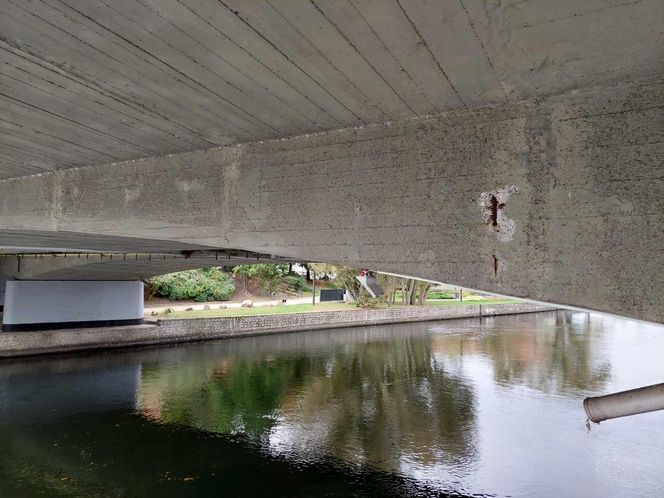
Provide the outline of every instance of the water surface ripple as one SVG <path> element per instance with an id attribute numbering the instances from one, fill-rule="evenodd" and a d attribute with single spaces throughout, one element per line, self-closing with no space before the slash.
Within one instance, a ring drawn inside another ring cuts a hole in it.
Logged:
<path id="1" fill-rule="evenodd" d="M 0 497 L 231 496 L 496 496 L 583 497 L 661 496 L 664 482 L 664 412 L 605 422 L 588 433 L 581 404 L 583 397 L 664 381 L 664 328 L 626 320 L 573 312 L 551 312 L 514 316 L 316 331 L 165 347 L 0 362 Z"/>

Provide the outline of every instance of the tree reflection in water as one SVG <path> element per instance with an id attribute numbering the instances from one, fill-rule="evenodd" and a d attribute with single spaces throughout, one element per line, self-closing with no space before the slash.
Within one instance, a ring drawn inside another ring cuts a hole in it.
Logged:
<path id="1" fill-rule="evenodd" d="M 581 395 L 601 390 L 610 377 L 611 368 L 608 359 L 597 358 L 593 349 L 602 332 L 601 322 L 591 322 L 586 314 L 559 311 L 561 312 L 532 315 L 531 320 L 523 320 L 518 316 L 505 316 L 497 318 L 485 318 L 471 325 L 453 328 L 454 333 L 434 335 L 434 349 L 448 359 L 462 360 L 463 355 L 479 355 L 490 360 L 495 381 L 502 385 L 523 385 L 549 393 Z"/>
<path id="2" fill-rule="evenodd" d="M 414 329 L 409 325 L 384 328 L 384 336 L 326 343 L 324 348 L 300 347 L 273 350 L 268 339 L 259 348 L 215 353 L 204 360 L 198 355 L 167 367 L 144 363 L 139 401 L 141 413 L 152 420 L 188 426 L 223 434 L 242 434 L 269 453 L 286 456 L 302 463 L 332 456 L 349 464 L 368 465 L 388 471 L 401 471 L 405 467 L 445 469 L 455 476 L 467 475 L 477 457 L 477 398 L 473 381 L 464 373 L 469 361 L 480 361 L 489 366 L 495 382 L 503 386 L 522 385 L 548 393 L 578 396 L 601 389 L 610 377 L 610 365 L 594 353 L 594 337 L 602 334 L 581 314 L 559 312 L 522 317 L 518 316 L 447 322 Z M 350 332 L 335 332 L 339 338 Z"/>
<path id="3" fill-rule="evenodd" d="M 662 427 L 628 420 L 612 425 L 610 438 L 585 433 L 580 397 L 640 385 L 663 371 L 656 352 L 663 348 L 661 328 L 579 313 L 557 313 L 314 331 L 109 353 L 2 363 L 0 375 L 0 496 L 116 496 L 128 494 L 151 496 L 216 496 L 221 488 L 230 496 L 350 496 L 397 496 L 434 493 L 545 496 L 577 496 L 580 488 L 597 490 L 598 496 L 625 495 L 643 487 L 645 496 L 657 496 Z"/>
<path id="4" fill-rule="evenodd" d="M 475 455 L 475 398 L 472 387 L 461 377 L 445 370 L 443 364 L 433 356 L 430 337 L 420 336 L 339 346 L 322 354 L 238 356 L 218 359 L 214 366 L 197 362 L 181 364 L 174 368 L 154 368 L 144 365 L 140 399 L 141 412 L 148 417 L 169 423 L 176 423 L 221 433 L 244 433 L 272 452 L 284 453 L 309 462 L 321 457 L 333 456 L 353 464 L 367 464 L 386 470 L 398 470 L 404 459 L 422 465 L 437 463 L 466 468 Z"/>

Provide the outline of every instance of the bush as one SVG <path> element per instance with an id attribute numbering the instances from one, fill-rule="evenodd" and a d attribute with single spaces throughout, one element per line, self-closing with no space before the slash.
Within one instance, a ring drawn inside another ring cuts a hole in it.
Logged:
<path id="1" fill-rule="evenodd" d="M 154 283 L 150 280 L 145 280 L 143 281 L 144 285 L 144 301 L 148 301 L 154 297 L 158 293 Z"/>
<path id="2" fill-rule="evenodd" d="M 289 275 L 284 277 L 283 278 L 283 282 L 287 287 L 288 290 L 293 291 L 304 291 L 306 288 L 306 280 L 304 276 L 296 275 Z"/>
<path id="3" fill-rule="evenodd" d="M 271 292 L 279 290 L 294 292 L 299 292 L 306 289 L 306 278 L 296 274 L 289 274 L 289 265 L 285 264 L 251 264 L 249 265 L 238 265 L 233 270 L 235 277 L 241 277 L 244 281 L 253 280 L 258 281 L 262 289 Z"/>
<path id="4" fill-rule="evenodd" d="M 368 294 L 363 292 L 355 301 L 355 305 L 360 308 L 368 308 L 372 309 L 379 308 L 385 305 L 386 303 L 385 299 L 381 297 L 372 297 Z"/>
<path id="5" fill-rule="evenodd" d="M 192 299 L 201 302 L 205 301 L 228 300 L 236 290 L 231 278 L 216 268 L 207 268 L 199 270 L 191 270 L 168 274 L 150 279 L 158 294 L 173 300 L 187 300 Z"/>
<path id="6" fill-rule="evenodd" d="M 275 290 L 279 284 L 281 276 L 282 277 L 288 273 L 288 264 L 250 264 L 248 265 L 238 265 L 233 270 L 234 275 L 242 277 L 246 280 L 249 279 L 256 279 L 259 281 L 261 288 L 270 292 Z"/>
<path id="7" fill-rule="evenodd" d="M 457 297 L 455 293 L 456 292 L 449 292 L 433 291 L 428 293 L 428 299 L 454 299 Z"/>

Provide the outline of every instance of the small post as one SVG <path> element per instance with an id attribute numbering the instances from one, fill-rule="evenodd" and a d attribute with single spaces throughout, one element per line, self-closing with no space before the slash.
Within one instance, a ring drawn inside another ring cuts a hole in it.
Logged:
<path id="1" fill-rule="evenodd" d="M 463 300 L 463 289 L 460 288 L 459 291 L 459 301 L 462 302 Z"/>
<path id="2" fill-rule="evenodd" d="M 312 271 L 313 292 L 312 301 L 312 305 L 316 306 L 315 305 L 315 301 L 316 283 L 316 278 L 315 271 Z"/>

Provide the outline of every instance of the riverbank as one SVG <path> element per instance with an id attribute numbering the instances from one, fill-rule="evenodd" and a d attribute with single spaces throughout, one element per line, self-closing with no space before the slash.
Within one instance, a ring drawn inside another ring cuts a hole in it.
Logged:
<path id="1" fill-rule="evenodd" d="M 361 309 L 299 313 L 288 313 L 216 318 L 161 319 L 141 325 L 100 328 L 87 328 L 26 332 L 0 332 L 0 358 L 141 346 L 221 339 L 226 338 L 314 330 L 408 322 L 429 321 L 551 311 L 554 307 L 525 303 L 512 304 L 485 304 L 409 307 L 394 307 L 379 309 Z"/>
<path id="2" fill-rule="evenodd" d="M 196 308 L 192 307 L 181 309 L 173 309 L 156 314 L 152 313 L 145 313 L 146 318 L 154 319 L 169 318 L 167 319 L 216 318 L 277 314 L 304 313 L 317 313 L 327 311 L 361 311 L 355 304 L 339 302 L 328 302 L 312 304 L 309 297 L 308 301 L 285 304 L 274 302 L 268 302 L 248 308 L 244 308 L 240 306 L 228 307 L 200 306 Z M 488 305 L 524 303 L 520 299 L 494 298 L 461 302 L 454 300 L 428 300 L 423 307 L 450 306 Z M 403 309 L 404 305 L 396 304 L 388 307 L 394 309 Z M 385 310 L 388 306 L 378 307 Z"/>
<path id="3" fill-rule="evenodd" d="M 334 302 L 330 303 L 321 303 L 320 298 L 316 296 L 316 304 L 312 305 L 312 295 L 309 296 L 290 298 L 284 302 L 267 298 L 252 299 L 252 308 L 242 307 L 244 300 L 238 301 L 215 301 L 211 302 L 171 301 L 164 299 L 147 301 L 144 308 L 146 318 L 153 317 L 161 318 L 165 315 L 169 318 L 201 318 L 263 314 L 318 311 L 328 309 L 333 304 L 337 310 L 346 309 L 356 309 L 355 305 L 351 303 Z M 462 301 L 455 299 L 427 299 L 425 306 L 482 304 L 510 304 L 524 302 L 516 298 L 468 296 Z"/>

